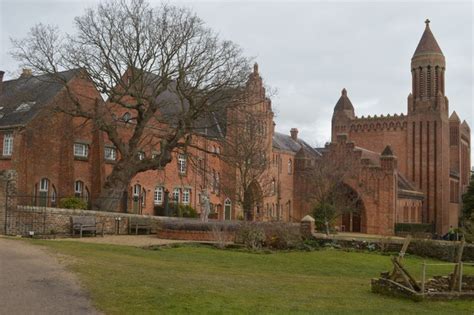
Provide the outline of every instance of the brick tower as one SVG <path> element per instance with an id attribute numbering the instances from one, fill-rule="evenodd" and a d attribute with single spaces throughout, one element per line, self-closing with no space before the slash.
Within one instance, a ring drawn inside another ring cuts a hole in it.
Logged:
<path id="1" fill-rule="evenodd" d="M 452 225 L 457 225 L 457 220 L 450 222 L 453 218 L 457 218 L 458 213 L 450 214 L 449 195 L 450 191 L 449 182 L 450 171 L 449 166 L 449 108 L 448 100 L 445 94 L 445 58 L 439 46 L 430 29 L 429 20 L 425 20 L 426 26 L 423 34 L 411 60 L 412 86 L 412 91 L 408 97 L 407 134 L 407 175 L 425 195 L 425 200 L 423 204 L 422 221 L 428 223 L 434 223 L 438 233 L 443 233 Z"/>

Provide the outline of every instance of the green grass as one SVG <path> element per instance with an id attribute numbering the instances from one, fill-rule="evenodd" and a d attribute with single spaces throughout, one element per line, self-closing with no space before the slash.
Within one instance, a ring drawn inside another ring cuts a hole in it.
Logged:
<path id="1" fill-rule="evenodd" d="M 474 314 L 474 301 L 429 302 L 416 302 L 377 295 L 370 292 L 370 279 L 389 269 L 391 264 L 388 257 L 373 253 L 362 253 L 327 250 L 312 252 L 282 252 L 270 254 L 258 254 L 236 251 L 190 246 L 152 250 L 121 246 L 90 244 L 65 241 L 32 241 L 33 244 L 44 245 L 58 253 L 66 255 L 71 270 L 77 273 L 84 286 L 88 289 L 97 308 L 108 314 L 145 314 L 192 313 L 220 314 L 237 313 L 261 313 L 366 314 Z M 420 275 L 422 258 L 406 257 L 405 264 L 413 274 Z M 448 273 L 452 267 L 430 268 L 429 273 Z M 474 274 L 474 267 L 465 267 L 465 272 Z"/>

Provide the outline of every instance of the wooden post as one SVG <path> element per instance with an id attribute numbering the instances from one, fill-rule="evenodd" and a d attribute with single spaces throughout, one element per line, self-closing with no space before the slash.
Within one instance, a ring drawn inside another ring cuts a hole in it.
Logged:
<path id="1" fill-rule="evenodd" d="M 425 293 L 425 286 L 426 270 L 426 265 L 425 260 L 422 265 L 422 277 L 421 290 L 421 294 L 424 295 Z"/>
<path id="2" fill-rule="evenodd" d="M 463 250 L 465 245 L 465 241 L 463 240 L 462 240 L 459 246 L 456 259 L 455 262 L 456 264 L 454 270 L 453 275 L 451 279 L 450 288 L 451 291 L 454 291 L 456 287 L 456 283 L 459 277 L 460 271 L 460 266 L 461 266 Z"/>
<path id="3" fill-rule="evenodd" d="M 459 274 L 459 292 L 462 292 L 462 286 L 463 270 L 463 264 L 461 261 L 459 264 L 460 273 Z"/>

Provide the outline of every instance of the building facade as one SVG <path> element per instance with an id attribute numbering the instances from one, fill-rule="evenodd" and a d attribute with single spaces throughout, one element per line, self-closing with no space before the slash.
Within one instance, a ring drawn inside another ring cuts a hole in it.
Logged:
<path id="1" fill-rule="evenodd" d="M 403 215 L 405 205 L 412 209 L 410 202 L 399 195 L 397 218 L 398 222 L 429 223 L 434 224 L 438 233 L 445 233 L 450 226 L 457 227 L 460 211 L 462 194 L 468 185 L 470 173 L 470 129 L 466 121 L 461 121 L 455 111 L 450 114 L 448 98 L 445 94 L 445 76 L 446 64 L 445 57 L 430 29 L 428 19 L 425 30 L 411 60 L 412 90 L 407 99 L 407 114 L 367 117 L 357 117 L 345 90 L 342 91 L 342 95 L 335 108 L 332 120 L 332 141 L 336 139 L 338 134 L 346 134 L 355 145 L 366 150 L 379 153 L 383 151 L 386 146 L 390 145 L 398 161 L 397 171 L 405 183 L 410 185 L 423 194 L 424 198 L 421 207 L 421 211 L 415 210 L 415 214 Z"/>

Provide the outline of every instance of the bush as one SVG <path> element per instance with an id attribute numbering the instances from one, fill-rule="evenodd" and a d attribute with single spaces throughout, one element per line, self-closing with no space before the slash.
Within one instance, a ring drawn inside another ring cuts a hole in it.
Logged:
<path id="1" fill-rule="evenodd" d="M 175 204 L 171 204 L 167 207 L 169 207 L 168 211 L 170 216 L 179 217 L 191 218 L 195 218 L 199 217 L 199 215 L 196 210 L 192 207 L 188 205 L 179 204 L 178 206 L 174 205 Z M 165 207 L 161 205 L 157 205 L 155 206 L 154 207 L 154 214 L 158 216 L 166 216 Z"/>
<path id="2" fill-rule="evenodd" d="M 288 224 L 282 223 L 271 223 L 273 224 L 264 226 L 266 237 L 266 242 L 269 247 L 277 249 L 291 249 L 301 247 L 302 243 L 302 238 L 299 229 L 292 226 Z"/>
<path id="3" fill-rule="evenodd" d="M 179 213 L 179 217 L 191 218 L 195 218 L 199 217 L 199 216 L 196 210 L 192 207 L 188 205 L 181 205 L 181 203 L 178 207 Z"/>
<path id="4" fill-rule="evenodd" d="M 240 243 L 244 245 L 247 249 L 254 250 L 260 250 L 263 246 L 265 242 L 266 238 L 265 232 L 263 228 L 260 224 L 253 222 L 243 222 L 240 226 L 236 236 L 236 243 Z"/>
<path id="5" fill-rule="evenodd" d="M 322 232 L 326 233 L 327 229 L 326 225 L 326 221 L 328 221 L 329 227 L 329 232 L 333 232 L 333 228 L 334 222 L 333 218 L 336 216 L 336 210 L 334 206 L 328 203 L 323 202 L 319 204 L 313 209 L 313 216 L 315 220 L 315 222 L 316 230 Z"/>
<path id="6" fill-rule="evenodd" d="M 203 222 L 199 220 L 194 220 L 172 219 L 162 221 L 161 226 L 163 229 L 174 230 L 199 231 L 213 231 L 217 229 L 221 231 L 235 231 L 239 229 L 239 224 L 232 222 Z"/>
<path id="7" fill-rule="evenodd" d="M 87 202 L 80 198 L 74 197 L 69 197 L 65 198 L 62 198 L 59 203 L 59 207 L 61 208 L 70 209 L 83 209 L 83 210 L 88 208 Z"/>

